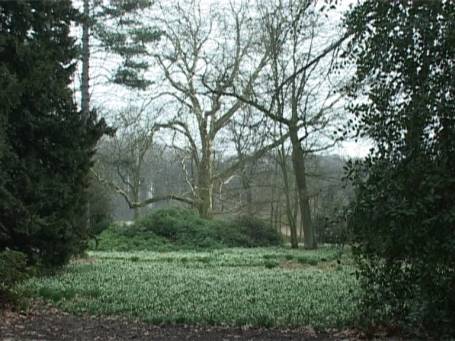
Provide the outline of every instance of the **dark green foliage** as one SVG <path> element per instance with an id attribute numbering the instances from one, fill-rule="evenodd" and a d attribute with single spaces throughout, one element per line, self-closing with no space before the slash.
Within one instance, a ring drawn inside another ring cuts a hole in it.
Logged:
<path id="1" fill-rule="evenodd" d="M 16 251 L 8 250 L 0 252 L 0 293 L 13 287 L 13 285 L 27 277 L 27 257 L 24 253 Z"/>
<path id="2" fill-rule="evenodd" d="M 275 268 L 275 267 L 279 266 L 279 263 L 277 261 L 273 260 L 267 260 L 264 262 L 264 266 L 269 269 Z"/>
<path id="3" fill-rule="evenodd" d="M 113 221 L 111 214 L 111 192 L 100 183 L 100 182 L 90 178 L 90 182 L 88 190 L 88 195 L 90 218 L 90 224 L 88 233 L 89 237 L 94 240 L 96 249 L 99 234 L 109 227 Z"/>
<path id="4" fill-rule="evenodd" d="M 348 223 L 354 234 L 354 252 L 359 268 L 360 282 L 364 290 L 363 307 L 372 320 L 393 321 L 415 328 L 422 326 L 434 333 L 454 332 L 455 320 L 455 104 L 455 1 L 376 1 L 370 0 L 358 5 L 347 18 L 347 25 L 355 33 L 350 52 L 357 65 L 357 71 L 350 92 L 354 99 L 351 110 L 357 117 L 355 129 L 373 140 L 375 147 L 365 161 L 351 164 L 349 175 L 354 182 L 357 196 Z"/>
<path id="5" fill-rule="evenodd" d="M 98 122 L 94 114 L 87 120 L 80 115 L 74 103 L 70 83 L 75 67 L 74 61 L 77 56 L 73 38 L 69 36 L 71 24 L 78 17 L 69 0 L 44 1 L 0 1 L 0 170 L 0 250 L 8 248 L 25 252 L 30 262 L 51 266 L 63 264 L 73 254 L 82 250 L 86 234 L 79 219 L 83 216 L 87 175 L 94 146 L 104 129 L 104 121 Z"/>
<path id="6" fill-rule="evenodd" d="M 269 224 L 258 218 L 247 216 L 242 216 L 232 220 L 230 223 L 218 227 L 218 233 L 225 244 L 229 246 L 235 246 L 254 247 L 276 245 L 280 245 L 282 242 L 281 235 Z"/>
<path id="7" fill-rule="evenodd" d="M 211 220 L 200 218 L 194 211 L 176 208 L 158 210 L 143 218 L 131 226 L 125 226 L 113 225 L 100 235 L 99 250 L 115 250 L 119 251 L 136 250 L 159 250 L 216 248 L 225 247 L 247 247 L 281 245 L 281 239 L 279 234 L 261 220 L 240 218 L 231 221 Z"/>
<path id="8" fill-rule="evenodd" d="M 200 218 L 194 211 L 184 209 L 172 208 L 159 210 L 139 220 L 133 227 L 139 231 L 152 232 L 158 236 L 165 239 L 170 243 L 179 246 L 193 248 L 200 248 L 219 247 L 221 241 L 217 240 L 216 231 L 211 221 Z"/>
<path id="9" fill-rule="evenodd" d="M 115 224 L 113 224 L 98 236 L 98 245 L 95 250 L 104 251 L 125 251 L 138 250 L 163 251 L 172 250 L 173 246 L 169 243 L 167 239 L 158 236 L 153 232 L 136 229 L 135 226 L 126 226 Z"/>
<path id="10" fill-rule="evenodd" d="M 313 266 L 318 264 L 318 260 L 315 258 L 313 258 L 305 256 L 299 256 L 297 259 L 298 262 L 302 264 L 304 264 L 313 265 Z"/>
<path id="11" fill-rule="evenodd" d="M 50 300 L 54 303 L 56 303 L 62 300 L 68 300 L 72 299 L 76 295 L 76 291 L 73 289 L 60 290 L 56 290 L 52 288 L 48 288 L 44 287 L 39 289 L 39 293 L 38 291 L 39 296 L 45 299 Z"/>
<path id="12" fill-rule="evenodd" d="M 0 252 L 0 306 L 13 303 L 15 305 L 20 302 L 20 297 L 13 290 L 15 285 L 28 277 L 32 271 L 27 265 L 27 257 L 24 253 L 7 249 Z"/>
<path id="13" fill-rule="evenodd" d="M 347 212 L 346 208 L 340 207 L 335 210 L 331 211 L 329 215 L 317 216 L 315 220 L 315 224 L 318 228 L 317 229 L 317 235 L 319 243 L 328 243 L 337 245 L 341 247 L 345 245 L 350 241 L 351 237 L 350 232 L 346 223 L 346 218 Z"/>
<path id="14" fill-rule="evenodd" d="M 109 52 L 114 53 L 120 57 L 122 62 L 115 72 L 112 78 L 113 82 L 130 88 L 144 90 L 153 83 L 144 76 L 146 71 L 150 69 L 150 55 L 151 51 L 146 48 L 148 44 L 158 41 L 162 33 L 155 27 L 149 17 L 145 14 L 150 11 L 153 1 L 147 0 L 111 0 L 98 7 L 96 13 L 92 19 L 93 23 L 92 27 L 94 35 Z"/>

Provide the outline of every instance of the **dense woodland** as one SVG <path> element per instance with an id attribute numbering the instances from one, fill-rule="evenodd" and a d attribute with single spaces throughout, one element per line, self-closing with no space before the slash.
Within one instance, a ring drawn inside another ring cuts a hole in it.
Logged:
<path id="1" fill-rule="evenodd" d="M 259 0 L 255 1 L 67 0 L 9 0 L 0 2 L 0 306 L 17 306 L 19 296 L 48 300 L 70 313 L 122 314 L 156 324 L 220 325 L 224 326 L 350 328 L 358 330 L 386 329 L 403 335 L 453 337 L 455 302 L 455 1 L 361 1 Z M 118 296 L 116 268 L 130 275 L 135 292 Z M 63 278 L 79 273 L 83 256 L 92 258 L 86 278 L 75 277 L 70 292 Z M 354 142 L 369 150 L 368 155 L 355 155 L 345 149 Z M 180 301 L 180 284 L 199 301 Z M 265 292 L 275 292 L 277 305 L 270 303 Z M 234 299 L 250 302 L 237 311 Z M 242 273 L 255 279 L 245 285 Z M 328 288 L 322 297 L 318 280 Z M 137 292 L 145 294 L 144 303 L 137 301 Z M 291 288 L 280 297 L 284 286 Z M 306 290 L 299 284 L 304 277 Z M 223 266 L 227 272 L 214 271 Z"/>

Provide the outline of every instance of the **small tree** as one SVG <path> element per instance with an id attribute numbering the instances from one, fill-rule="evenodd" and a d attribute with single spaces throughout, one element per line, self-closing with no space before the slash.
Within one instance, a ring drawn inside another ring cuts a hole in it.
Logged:
<path id="1" fill-rule="evenodd" d="M 291 145 L 292 165 L 297 190 L 300 215 L 304 232 L 304 247 L 308 249 L 318 248 L 311 213 L 308 186 L 308 180 L 306 176 L 306 159 L 309 154 L 328 149 L 336 142 L 326 138 L 321 138 L 326 130 L 333 129 L 333 124 L 337 119 L 336 105 L 340 98 L 339 94 L 334 95 L 337 87 L 329 77 L 332 71 L 333 59 L 338 49 L 350 34 L 346 33 L 332 41 L 323 41 L 321 33 L 323 14 L 312 1 L 286 2 L 271 0 L 262 2 L 259 25 L 262 33 L 260 48 L 267 53 L 268 57 L 260 75 L 252 81 L 247 98 L 233 86 L 228 87 L 224 92 L 250 105 L 281 126 L 289 139 Z M 297 224 L 291 224 L 291 247 L 298 248 Z"/>

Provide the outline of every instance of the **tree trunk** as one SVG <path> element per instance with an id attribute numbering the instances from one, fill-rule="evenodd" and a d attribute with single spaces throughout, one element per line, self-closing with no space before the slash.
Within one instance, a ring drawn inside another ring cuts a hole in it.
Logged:
<path id="1" fill-rule="evenodd" d="M 212 156 L 209 142 L 203 148 L 203 155 L 200 162 L 198 172 L 198 186 L 197 190 L 198 196 L 198 209 L 199 215 L 203 218 L 210 219 L 212 215 L 213 203 L 213 178 L 212 174 L 213 168 Z"/>
<path id="2" fill-rule="evenodd" d="M 212 214 L 212 204 L 213 184 L 211 183 L 210 176 L 211 171 L 210 166 L 206 166 L 199 169 L 198 190 L 198 197 L 199 202 L 198 207 L 199 215 L 203 218 L 207 218 L 205 219 L 211 218 Z"/>
<path id="3" fill-rule="evenodd" d="M 136 222 L 140 217 L 140 211 L 138 210 L 141 210 L 137 207 L 136 206 L 133 210 L 133 220 Z"/>
<path id="4" fill-rule="evenodd" d="M 89 9 L 89 0 L 83 0 L 83 13 L 82 36 L 82 63 L 81 88 L 81 109 L 83 118 L 86 122 L 88 120 L 90 113 L 90 109 L 89 86 L 89 70 L 90 48 L 89 44 L 90 30 L 90 25 L 89 20 L 90 16 Z"/>
<path id="5" fill-rule="evenodd" d="M 135 163 L 133 170 L 132 191 L 132 197 L 133 201 L 137 203 L 140 202 L 141 186 L 141 176 L 142 160 L 141 155 L 138 150 L 138 155 L 134 158 L 136 158 Z M 138 207 L 134 207 L 133 210 L 133 217 L 134 221 L 137 221 L 140 217 L 140 208 Z"/>
<path id="6" fill-rule="evenodd" d="M 305 166 L 304 153 L 298 137 L 298 130 L 294 127 L 289 127 L 292 146 L 292 159 L 297 188 L 298 192 L 300 212 L 304 235 L 303 237 L 304 241 L 304 248 L 309 249 L 316 249 L 317 246 L 312 223 L 311 214 L 307 189 L 305 170 Z"/>
<path id="7" fill-rule="evenodd" d="M 89 68 L 90 50 L 89 41 L 90 31 L 89 14 L 90 16 L 89 7 L 89 0 L 83 0 L 83 12 L 82 35 L 82 70 L 80 90 L 81 90 L 81 113 L 83 121 L 86 122 L 89 120 L 90 110 L 89 85 Z M 87 197 L 87 200 L 85 208 L 85 226 L 86 230 L 90 230 L 90 198 Z"/>
<path id="8" fill-rule="evenodd" d="M 241 180 L 243 192 L 245 196 L 245 212 L 250 216 L 254 215 L 253 208 L 253 195 L 251 186 L 251 182 L 250 178 L 248 174 L 245 174 L 245 170 L 242 174 Z"/>
<path id="9" fill-rule="evenodd" d="M 286 155 L 283 144 L 281 149 L 278 153 L 278 160 L 282 173 L 283 180 L 284 184 L 284 189 L 286 209 L 286 214 L 288 222 L 290 233 L 291 248 L 298 248 L 298 244 L 297 227 L 296 220 L 293 213 L 290 195 L 291 190 L 289 182 Z"/>

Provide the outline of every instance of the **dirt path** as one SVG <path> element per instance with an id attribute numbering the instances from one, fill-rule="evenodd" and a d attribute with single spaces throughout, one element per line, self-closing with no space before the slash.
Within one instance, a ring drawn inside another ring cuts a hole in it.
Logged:
<path id="1" fill-rule="evenodd" d="M 124 319 L 93 317 L 88 316 L 82 317 L 65 313 L 53 307 L 37 304 L 25 313 L 19 313 L 6 310 L 0 312 L 0 340 L 4 341 L 21 340 L 57 340 L 61 341 L 72 340 L 200 340 L 204 341 L 229 340 L 312 340 L 316 341 L 327 340 L 360 340 L 359 333 L 347 332 L 325 334 L 317 333 L 310 329 L 287 330 L 252 328 L 206 327 L 184 326 L 158 326 Z"/>

